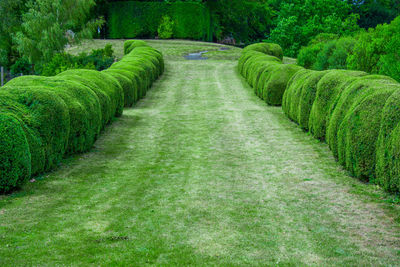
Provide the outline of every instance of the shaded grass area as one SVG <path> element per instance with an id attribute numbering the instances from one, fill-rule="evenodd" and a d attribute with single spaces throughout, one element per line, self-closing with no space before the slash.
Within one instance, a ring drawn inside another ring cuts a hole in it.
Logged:
<path id="1" fill-rule="evenodd" d="M 228 54 L 226 59 L 199 61 L 182 61 L 181 54 L 199 50 L 193 44 L 180 41 L 151 41 L 153 47 L 162 48 L 166 58 L 166 72 L 134 109 L 125 109 L 124 116 L 107 129 L 91 152 L 67 160 L 59 170 L 38 179 L 12 195 L 0 197 L 0 265 L 11 266 L 40 265 L 106 266 L 113 265 L 261 265 L 295 266 L 302 265 L 328 266 L 339 265 L 396 266 L 400 259 L 399 207 L 394 198 L 379 189 L 349 177 L 335 161 L 326 145 L 314 140 L 286 118 L 280 108 L 268 106 L 254 95 L 252 90 L 236 72 L 236 63 Z"/>

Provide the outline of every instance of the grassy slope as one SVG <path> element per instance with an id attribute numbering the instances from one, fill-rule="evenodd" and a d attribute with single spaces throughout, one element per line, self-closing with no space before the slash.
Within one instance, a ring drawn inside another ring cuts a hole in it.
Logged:
<path id="1" fill-rule="evenodd" d="M 68 160 L 60 169 L 27 185 L 19 192 L 0 198 L 0 265 L 114 265 L 188 265 L 319 265 L 398 265 L 400 261 L 400 234 L 398 222 L 399 207 L 387 202 L 391 199 L 379 190 L 347 176 L 334 160 L 327 146 L 306 135 L 285 117 L 280 108 L 269 107 L 257 98 L 236 72 L 236 58 L 241 50 L 215 53 L 220 60 L 224 52 L 229 60 L 185 61 L 181 58 L 182 53 L 211 48 L 202 44 L 178 41 L 150 41 L 152 45 L 166 53 L 166 72 L 144 99 L 133 109 L 125 110 L 124 116 L 107 129 L 91 152 Z"/>

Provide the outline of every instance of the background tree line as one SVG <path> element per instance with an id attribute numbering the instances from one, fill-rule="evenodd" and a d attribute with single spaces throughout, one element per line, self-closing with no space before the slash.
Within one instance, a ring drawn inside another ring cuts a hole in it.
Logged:
<path id="1" fill-rule="evenodd" d="M 237 44 L 247 44 L 262 41 L 276 42 L 282 46 L 286 55 L 296 57 L 301 47 L 306 46 L 319 34 L 332 34 L 338 37 L 352 36 L 364 29 L 374 28 L 379 24 L 388 23 L 400 14 L 400 1 L 383 0 L 238 0 L 160 0 L 151 2 L 195 2 L 202 3 L 210 9 L 213 28 L 213 41 L 220 41 L 226 38 L 233 38 Z M 32 64 L 39 66 L 52 60 L 55 54 L 61 53 L 66 45 L 83 39 L 96 36 L 98 27 L 102 27 L 102 34 L 107 32 L 107 8 L 116 0 L 0 0 L 0 65 L 9 67 L 18 63 L 23 65 Z M 67 30 L 75 34 L 72 39 Z"/>

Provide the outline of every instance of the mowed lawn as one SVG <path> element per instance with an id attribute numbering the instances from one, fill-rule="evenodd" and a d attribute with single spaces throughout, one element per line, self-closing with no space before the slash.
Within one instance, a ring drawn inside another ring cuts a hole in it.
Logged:
<path id="1" fill-rule="evenodd" d="M 107 128 L 91 152 L 67 159 L 58 170 L 37 178 L 20 190 L 10 195 L 0 197 L 0 266 L 141 266 L 145 265 L 298 266 L 304 265 L 325 266 L 400 266 L 400 211 L 398 198 L 348 176 L 334 159 L 326 144 L 319 143 L 287 119 L 280 107 L 269 107 L 257 97 L 236 71 L 240 49 L 236 48 L 219 52 L 220 45 L 185 41 L 152 41 L 148 43 L 162 51 L 166 60 L 166 71 L 149 92 L 134 108 L 125 110 L 123 116 Z M 72 53 L 103 47 L 108 41 L 113 44 L 118 56 L 122 56 L 122 40 L 109 41 L 101 40 L 68 49 Z M 185 53 L 208 50 L 209 60 L 189 61 L 182 58 Z"/>

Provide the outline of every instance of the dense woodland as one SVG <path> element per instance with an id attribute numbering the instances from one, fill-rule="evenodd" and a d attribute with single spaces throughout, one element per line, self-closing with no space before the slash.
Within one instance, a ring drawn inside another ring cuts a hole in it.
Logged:
<path id="1" fill-rule="evenodd" d="M 138 32 L 137 36 L 128 35 L 132 38 L 173 38 L 196 39 L 245 45 L 261 41 L 273 42 L 281 45 L 286 56 L 297 57 L 301 48 L 310 44 L 311 48 L 301 53 L 308 58 L 299 60 L 302 65 L 319 69 L 338 67 L 365 70 L 373 72 L 382 72 L 381 69 L 387 69 L 387 62 L 394 56 L 387 56 L 387 59 L 372 59 L 367 62 L 357 62 L 357 54 L 347 60 L 347 55 L 353 53 L 353 45 L 357 43 L 355 51 L 363 50 L 364 44 L 379 43 L 379 47 L 368 51 L 384 55 L 397 52 L 398 41 L 392 39 L 390 44 L 382 44 L 381 40 L 387 31 L 397 31 L 396 26 L 380 26 L 375 30 L 371 30 L 381 24 L 390 23 L 400 12 L 400 2 L 388 0 L 349 0 L 345 1 L 331 0 L 228 0 L 166 1 L 135 1 L 154 5 L 162 3 L 170 6 L 174 15 L 155 16 L 152 22 L 152 32 Z M 44 66 L 50 62 L 58 68 L 67 69 L 75 66 L 100 69 L 112 62 L 112 55 L 104 51 L 98 51 L 91 55 L 83 55 L 79 58 L 71 58 L 66 55 L 60 55 L 67 45 L 86 38 L 98 37 L 104 38 L 109 37 L 113 27 L 110 23 L 110 11 L 117 1 L 107 0 L 92 0 L 88 1 L 76 0 L 58 1 L 44 0 L 1 0 L 0 5 L 0 64 L 17 73 L 57 73 L 57 70 L 50 69 L 44 70 Z M 185 3 L 202 6 L 209 14 L 201 17 L 203 23 L 207 23 L 207 33 L 195 35 L 179 32 L 176 28 L 197 31 L 187 26 L 184 20 L 178 21 L 187 14 L 192 18 L 199 10 L 182 8 Z M 338 46 L 336 54 L 340 54 L 339 58 L 330 59 L 328 54 L 335 50 L 332 46 Z M 139 23 L 138 28 L 147 27 Z M 318 55 L 321 49 L 325 55 Z M 321 58 L 316 64 L 316 57 Z M 382 73 L 389 74 L 387 70 Z"/>

